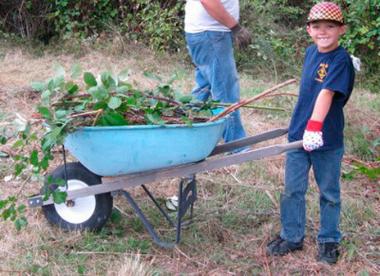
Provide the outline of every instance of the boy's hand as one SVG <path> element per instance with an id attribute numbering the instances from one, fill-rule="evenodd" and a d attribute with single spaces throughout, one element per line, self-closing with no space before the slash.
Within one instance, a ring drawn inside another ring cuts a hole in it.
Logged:
<path id="1" fill-rule="evenodd" d="M 251 36 L 250 32 L 239 24 L 238 24 L 231 28 L 231 29 L 235 45 L 236 45 L 237 49 L 243 49 L 247 47 L 251 42 Z"/>
<path id="2" fill-rule="evenodd" d="M 309 120 L 306 127 L 303 137 L 303 146 L 304 150 L 308 151 L 312 151 L 317 149 L 323 146 L 324 142 L 323 144 L 322 131 L 323 123 L 318 121 Z"/>

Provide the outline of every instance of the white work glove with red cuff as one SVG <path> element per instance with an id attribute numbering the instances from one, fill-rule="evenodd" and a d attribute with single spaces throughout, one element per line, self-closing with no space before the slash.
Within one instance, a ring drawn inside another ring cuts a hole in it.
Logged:
<path id="1" fill-rule="evenodd" d="M 317 149 L 323 146 L 322 130 L 323 124 L 322 122 L 311 120 L 309 120 L 306 127 L 303 137 L 303 146 L 304 150 L 308 151 L 312 151 Z"/>

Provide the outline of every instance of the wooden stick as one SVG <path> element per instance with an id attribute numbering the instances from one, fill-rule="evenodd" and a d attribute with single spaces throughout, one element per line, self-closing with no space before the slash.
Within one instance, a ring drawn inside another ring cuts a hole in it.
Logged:
<path id="1" fill-rule="evenodd" d="M 91 111 L 80 113 L 74 114 L 69 116 L 69 118 L 73 118 L 87 116 L 95 115 L 99 114 L 99 110 L 93 110 L 95 111 Z"/>
<path id="2" fill-rule="evenodd" d="M 209 119 L 209 123 L 217 120 L 231 113 L 241 107 L 254 101 L 266 96 L 267 95 L 277 90 L 278 89 L 283 87 L 292 83 L 294 83 L 297 81 L 294 79 L 290 79 L 271 88 L 266 90 L 259 94 L 253 97 L 246 99 L 240 101 L 232 105 L 222 112 L 214 116 Z"/>
<path id="3" fill-rule="evenodd" d="M 253 105 L 245 105 L 241 107 L 253 109 L 261 109 L 273 111 L 287 111 L 284 108 L 276 107 L 263 106 Z M 223 106 L 228 107 L 232 105 L 233 104 L 223 103 L 218 103 L 217 106 Z"/>
<path id="4" fill-rule="evenodd" d="M 103 109 L 99 109 L 94 120 L 92 124 L 92 126 L 95 126 L 98 119 L 101 113 L 102 114 L 103 113 Z"/>
<path id="5" fill-rule="evenodd" d="M 288 92 L 286 93 L 278 93 L 266 95 L 266 97 L 272 97 L 283 96 L 287 96 L 298 97 L 298 94 L 294 93 L 290 93 Z"/>

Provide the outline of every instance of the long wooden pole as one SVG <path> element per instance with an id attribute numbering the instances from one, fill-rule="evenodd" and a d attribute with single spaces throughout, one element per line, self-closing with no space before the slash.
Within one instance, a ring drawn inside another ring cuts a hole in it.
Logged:
<path id="1" fill-rule="evenodd" d="M 227 108 L 222 112 L 210 118 L 208 121 L 211 122 L 215 121 L 233 112 L 239 108 L 254 101 L 266 96 L 271 93 L 277 90 L 278 89 L 290 84 L 294 83 L 297 81 L 294 79 L 290 79 L 271 88 L 266 90 L 259 94 L 250 98 L 246 99 L 244 99 L 232 105 Z"/>

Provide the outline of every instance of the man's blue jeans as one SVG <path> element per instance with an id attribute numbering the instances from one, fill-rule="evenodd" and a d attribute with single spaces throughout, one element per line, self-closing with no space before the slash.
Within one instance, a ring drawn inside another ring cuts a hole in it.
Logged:
<path id="1" fill-rule="evenodd" d="M 195 73 L 195 77 L 196 85 L 192 92 L 193 96 L 202 101 L 206 100 L 211 96 L 213 100 L 219 101 L 223 103 L 234 103 L 239 101 L 240 93 L 239 80 L 233 53 L 233 44 L 231 32 L 206 31 L 199 33 L 186 33 L 186 40 L 188 49 L 193 62 L 196 66 Z M 245 137 L 246 134 L 242 125 L 239 111 L 232 113 L 226 124 L 226 128 L 223 136 L 226 143 L 227 142 Z"/>
<path id="2" fill-rule="evenodd" d="M 308 152 L 300 149 L 288 152 L 286 156 L 285 181 L 285 190 L 281 197 L 281 238 L 291 242 L 298 242 L 303 240 L 305 232 L 306 208 L 305 196 L 308 186 L 309 171 L 312 166 L 319 189 L 320 195 L 320 227 L 317 239 L 319 243 L 334 242 L 339 243 L 341 238 L 339 227 L 341 205 L 340 196 L 340 181 L 341 162 L 344 151 L 343 147 L 335 150 Z"/>

